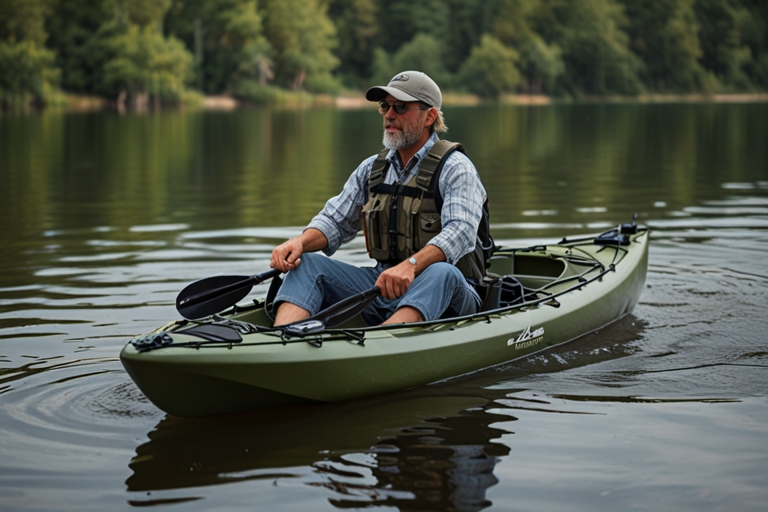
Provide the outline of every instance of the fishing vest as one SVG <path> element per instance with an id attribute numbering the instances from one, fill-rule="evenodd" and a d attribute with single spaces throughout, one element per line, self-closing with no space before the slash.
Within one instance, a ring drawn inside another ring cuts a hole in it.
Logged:
<path id="1" fill-rule="evenodd" d="M 396 264 L 410 257 L 424 247 L 442 230 L 441 218 L 442 198 L 439 191 L 439 176 L 445 162 L 456 149 L 465 154 L 463 145 L 439 139 L 431 149 L 420 164 L 418 173 L 405 184 L 383 184 L 389 164 L 386 158 L 389 151 L 385 149 L 377 157 L 369 174 L 367 201 L 363 207 L 363 227 L 369 256 L 379 262 Z M 460 258 L 456 265 L 466 278 L 482 282 L 494 245 L 490 234 L 488 200 L 483 204 L 483 214 L 478 230 L 475 249 Z"/>

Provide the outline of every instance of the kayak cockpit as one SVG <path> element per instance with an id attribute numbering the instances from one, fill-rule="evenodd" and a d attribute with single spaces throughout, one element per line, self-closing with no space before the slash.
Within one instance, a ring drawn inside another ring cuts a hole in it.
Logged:
<path id="1" fill-rule="evenodd" d="M 567 267 L 566 262 L 560 259 L 553 258 L 548 255 L 544 256 L 514 251 L 496 253 L 491 259 L 488 274 L 494 277 L 506 276 L 515 277 L 525 288 L 536 290 L 562 277 Z"/>

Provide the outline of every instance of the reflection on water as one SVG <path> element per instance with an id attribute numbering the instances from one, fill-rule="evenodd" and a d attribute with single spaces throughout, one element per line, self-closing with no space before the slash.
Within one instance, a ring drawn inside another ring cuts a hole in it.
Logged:
<path id="1" fill-rule="evenodd" d="M 486 497 L 486 490 L 499 482 L 493 472 L 500 456 L 509 454 L 508 446 L 491 442 L 506 431 L 490 426 L 496 419 L 481 409 L 470 409 L 455 417 L 424 420 L 420 426 L 401 430 L 395 438 L 382 441 L 371 447 L 369 453 L 341 455 L 313 465 L 328 475 L 322 485 L 342 497 L 329 500 L 339 508 L 350 508 L 363 505 L 391 506 L 403 509 L 435 508 L 444 510 L 475 511 L 492 505 Z"/>
<path id="2" fill-rule="evenodd" d="M 403 510 L 562 509 L 564 503 L 580 509 L 672 508 L 762 510 L 768 497 L 759 478 L 768 466 L 766 447 L 768 345 L 765 340 L 768 276 L 763 255 L 768 251 L 768 104 L 749 105 L 565 105 L 539 108 L 499 107 L 446 108 L 452 139 L 462 141 L 479 169 L 490 196 L 495 236 L 502 245 L 520 245 L 605 229 L 637 214 L 653 230 L 648 281 L 635 314 L 565 347 L 448 382 L 363 401 L 191 420 L 167 417 L 144 398 L 122 370 L 116 355 L 127 340 L 174 319 L 175 294 L 188 282 L 212 274 L 252 274 L 266 269 L 271 247 L 299 231 L 363 158 L 379 150 L 380 124 L 374 112 L 319 109 L 299 111 L 244 110 L 232 113 L 176 112 L 142 115 L 50 113 L 0 117 L 0 407 L 0 509 L 58 509 L 63 500 L 77 508 L 101 509 L 182 504 L 186 510 L 241 508 L 287 509 L 387 507 Z M 358 265 L 367 261 L 363 241 L 357 240 L 335 256 Z"/>
<path id="3" fill-rule="evenodd" d="M 499 482 L 493 471 L 499 459 L 509 454 L 509 446 L 496 442 L 507 430 L 495 426 L 500 420 L 496 408 L 537 410 L 533 403 L 545 403 L 520 396 L 522 392 L 506 389 L 499 372 L 511 382 L 524 375 L 567 370 L 633 354 L 632 344 L 642 337 L 644 323 L 630 316 L 606 328 L 604 332 L 589 335 L 580 342 L 578 349 L 563 347 L 514 367 L 492 369 L 460 380 L 379 398 L 350 403 L 271 410 L 194 420 L 165 417 L 149 434 L 150 440 L 138 447 L 130 464 L 133 474 L 126 483 L 130 491 L 152 491 L 256 480 L 276 480 L 303 477 L 292 473 L 292 467 L 312 467 L 316 478 L 307 484 L 331 490 L 340 497 L 330 501 L 339 508 L 374 504 L 400 507 L 404 509 L 479 510 L 490 505 L 485 490 Z"/>

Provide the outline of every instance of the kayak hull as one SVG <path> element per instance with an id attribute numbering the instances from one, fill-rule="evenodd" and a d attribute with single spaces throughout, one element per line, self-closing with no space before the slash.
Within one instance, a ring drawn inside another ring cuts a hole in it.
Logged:
<path id="1" fill-rule="evenodd" d="M 171 329 L 158 331 L 172 338 L 172 343 L 155 350 L 142 351 L 129 342 L 119 356 L 128 373 L 144 394 L 161 409 L 175 416 L 200 416 L 260 408 L 349 400 L 391 392 L 440 381 L 525 357 L 550 347 L 566 343 L 615 321 L 632 311 L 644 286 L 648 255 L 648 232 L 641 231 L 632 235 L 627 246 L 600 246 L 590 243 L 563 244 L 529 249 L 507 260 L 495 259 L 490 270 L 512 268 L 528 288 L 549 279 L 544 296 L 552 295 L 552 300 L 541 300 L 512 309 L 491 311 L 460 319 L 404 325 L 396 328 L 350 328 L 345 331 L 333 330 L 310 335 L 302 339 L 278 337 L 273 333 L 244 334 L 238 343 L 195 343 L 199 339 Z M 518 272 L 522 267 L 549 268 L 554 261 L 557 277 Z M 262 310 L 231 315 L 235 319 L 266 321 Z M 593 271 L 584 273 L 584 255 L 599 263 Z"/>

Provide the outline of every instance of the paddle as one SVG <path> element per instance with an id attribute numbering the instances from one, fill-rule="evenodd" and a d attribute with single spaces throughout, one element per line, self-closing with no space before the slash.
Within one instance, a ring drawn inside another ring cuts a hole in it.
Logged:
<path id="1" fill-rule="evenodd" d="M 246 296 L 254 285 L 259 284 L 268 279 L 278 276 L 281 272 L 276 269 L 248 277 L 235 275 L 223 276 L 217 276 L 201 279 L 190 284 L 179 293 L 176 300 L 176 308 L 183 317 L 190 320 L 202 318 L 220 312 L 236 303 Z"/>
<path id="2" fill-rule="evenodd" d="M 373 288 L 359 293 L 345 299 L 319 312 L 307 319 L 290 324 L 285 327 L 286 332 L 300 336 L 320 331 L 327 328 L 332 328 L 342 324 L 359 314 L 375 300 L 382 292 L 379 288 L 374 286 Z"/>

